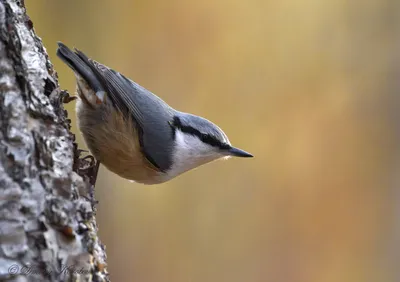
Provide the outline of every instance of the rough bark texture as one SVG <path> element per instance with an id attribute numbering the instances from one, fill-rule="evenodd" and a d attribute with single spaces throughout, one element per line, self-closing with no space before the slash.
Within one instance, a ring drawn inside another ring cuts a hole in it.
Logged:
<path id="1" fill-rule="evenodd" d="M 79 159 L 79 151 L 69 130 L 69 121 L 62 102 L 69 98 L 67 92 L 59 91 L 57 77 L 40 39 L 35 34 L 32 23 L 26 14 L 23 1 L 13 0 L 0 0 L 0 280 L 19 281 L 108 281 L 105 251 L 97 236 L 93 194 L 93 188 L 89 183 L 91 171 L 88 162 Z"/>

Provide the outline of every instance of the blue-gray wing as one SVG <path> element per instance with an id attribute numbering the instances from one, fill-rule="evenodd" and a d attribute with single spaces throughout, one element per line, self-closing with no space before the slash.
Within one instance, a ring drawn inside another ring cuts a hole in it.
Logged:
<path id="1" fill-rule="evenodd" d="M 161 171 L 166 171 L 172 166 L 172 155 L 174 143 L 173 135 L 173 131 L 169 123 L 173 118 L 175 111 L 161 99 L 146 89 L 117 72 L 107 67 L 88 58 L 81 52 L 77 51 L 78 56 L 85 60 L 101 82 L 115 107 L 123 113 L 126 117 L 135 119 L 133 120 L 138 124 L 140 143 L 144 154 L 149 161 Z"/>

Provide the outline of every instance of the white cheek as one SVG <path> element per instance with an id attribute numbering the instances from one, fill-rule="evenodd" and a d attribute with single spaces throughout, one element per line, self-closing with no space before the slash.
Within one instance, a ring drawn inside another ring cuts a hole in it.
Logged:
<path id="1" fill-rule="evenodd" d="M 219 158 L 220 156 L 213 147 L 202 142 L 195 136 L 183 133 L 179 130 L 176 130 L 175 134 L 176 150 L 175 152 L 173 166 L 170 172 L 171 173 L 176 175 L 188 170 L 192 169 L 203 164 Z"/>
<path id="2" fill-rule="evenodd" d="M 181 131 L 177 130 L 176 133 L 176 144 L 177 148 L 176 154 L 181 162 L 195 162 L 199 159 L 206 157 L 207 155 L 214 154 L 210 146 L 200 141 L 197 137 L 182 133 Z"/>

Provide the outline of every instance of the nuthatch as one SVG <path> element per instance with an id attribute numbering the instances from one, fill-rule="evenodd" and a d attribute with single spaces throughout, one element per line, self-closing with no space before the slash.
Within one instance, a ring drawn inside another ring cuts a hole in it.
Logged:
<path id="1" fill-rule="evenodd" d="M 231 156 L 242 157 L 252 157 L 252 155 L 231 145 L 225 133 L 217 126 L 204 118 L 175 110 L 154 94 L 117 72 L 89 58 L 79 50 L 72 51 L 62 43 L 58 43 L 57 55 L 74 71 L 77 79 L 77 93 L 79 97 L 76 108 L 79 128 L 89 149 L 96 159 L 111 171 L 124 178 L 146 184 L 155 184 L 167 181 L 187 171 L 217 159 Z"/>

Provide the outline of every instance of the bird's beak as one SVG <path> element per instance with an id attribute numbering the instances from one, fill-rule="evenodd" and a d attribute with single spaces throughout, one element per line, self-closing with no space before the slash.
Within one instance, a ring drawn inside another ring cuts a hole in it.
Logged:
<path id="1" fill-rule="evenodd" d="M 232 156 L 239 157 L 244 157 L 248 158 L 249 157 L 253 157 L 253 155 L 245 151 L 238 148 L 232 147 L 229 149 L 228 150 L 228 154 Z"/>

